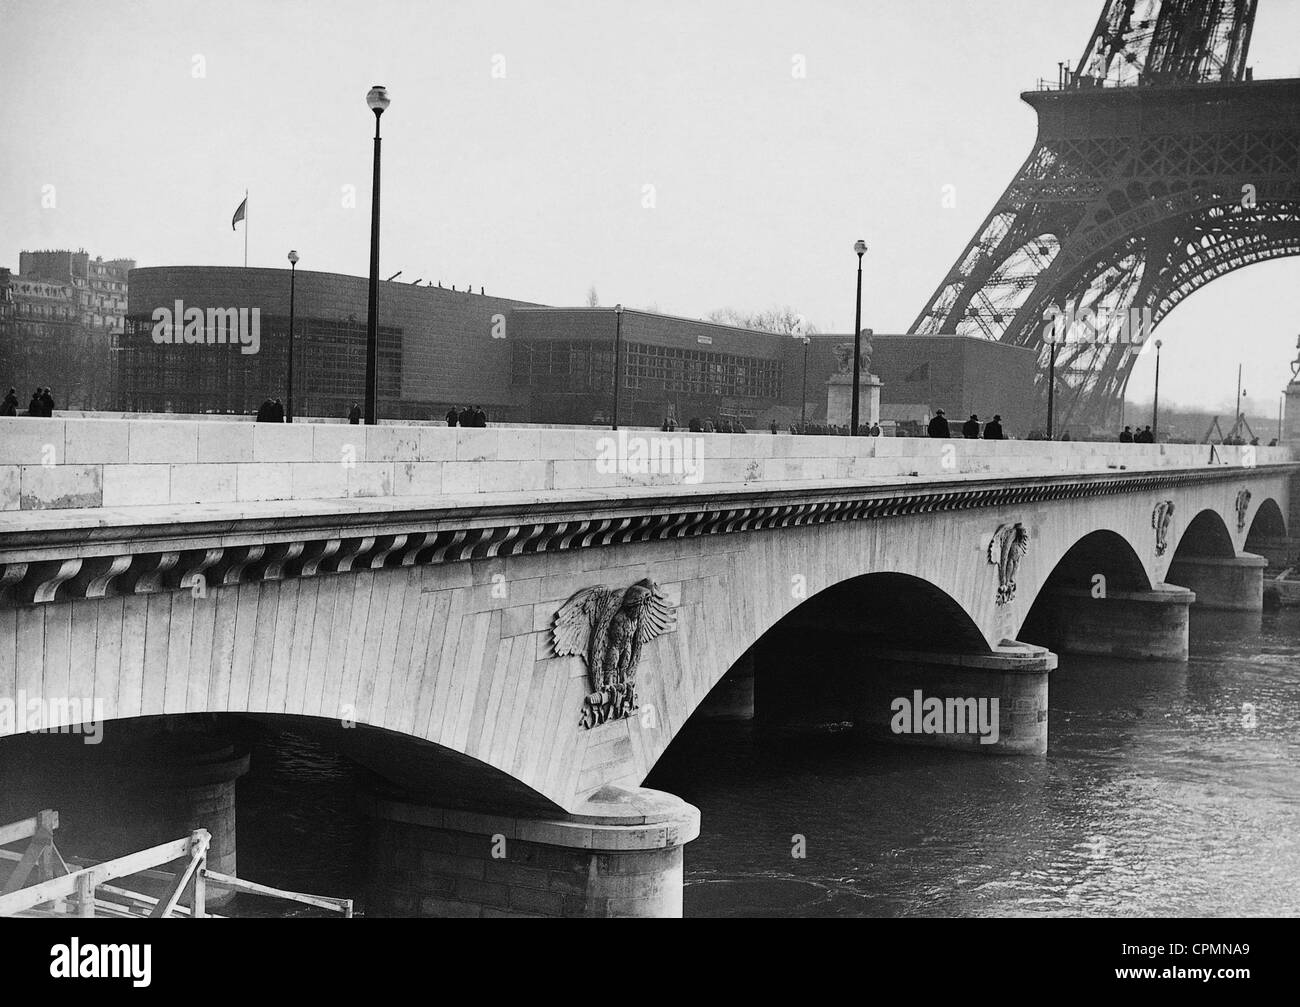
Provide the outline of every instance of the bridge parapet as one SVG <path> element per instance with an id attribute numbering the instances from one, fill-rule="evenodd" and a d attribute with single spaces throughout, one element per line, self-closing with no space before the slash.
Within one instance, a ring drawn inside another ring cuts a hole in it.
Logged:
<path id="1" fill-rule="evenodd" d="M 757 488 L 836 481 L 939 481 L 977 477 L 1053 475 L 1221 466 L 1246 468 L 1291 462 L 1289 448 L 1039 441 L 837 437 L 531 428 L 370 427 L 336 424 L 254 424 L 223 420 L 47 419 L 0 418 L 0 511 L 103 508 L 386 497 L 451 497 L 565 491 L 605 491 L 639 487 L 747 486 Z"/>

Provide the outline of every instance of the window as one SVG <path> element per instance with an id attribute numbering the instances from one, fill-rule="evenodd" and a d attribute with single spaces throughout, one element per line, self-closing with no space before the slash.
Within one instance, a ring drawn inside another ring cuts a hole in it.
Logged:
<path id="1" fill-rule="evenodd" d="M 629 342 L 622 348 L 624 388 L 637 389 L 648 383 L 662 386 L 666 391 L 765 399 L 781 397 L 781 370 L 780 361 Z M 568 340 L 535 340 L 515 342 L 512 360 L 512 383 L 541 389 L 577 391 L 606 389 L 613 369 L 613 348 L 607 344 Z"/>

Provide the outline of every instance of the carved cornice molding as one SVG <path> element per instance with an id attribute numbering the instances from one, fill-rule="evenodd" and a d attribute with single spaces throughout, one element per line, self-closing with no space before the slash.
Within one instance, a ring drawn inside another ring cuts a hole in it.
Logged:
<path id="1" fill-rule="evenodd" d="M 1162 492 L 1209 482 L 1241 481 L 1243 469 L 1210 467 L 1204 469 L 1025 477 L 1020 479 L 796 489 L 743 489 L 685 495 L 669 493 L 647 497 L 448 509 L 418 509 L 364 513 L 295 515 L 279 520 L 257 517 L 178 526 L 125 528 L 112 532 L 100 525 L 49 534 L 0 533 L 0 607 L 188 590 L 195 594 L 235 584 L 457 562 L 702 536 L 1057 502 L 1068 500 Z M 1296 465 L 1276 465 L 1249 470 L 1255 478 L 1286 476 Z"/>

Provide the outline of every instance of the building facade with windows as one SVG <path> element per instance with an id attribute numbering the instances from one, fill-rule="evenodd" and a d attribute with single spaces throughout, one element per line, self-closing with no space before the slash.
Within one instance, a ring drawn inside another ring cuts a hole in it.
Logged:
<path id="1" fill-rule="evenodd" d="M 121 332 L 127 301 L 128 275 L 134 260 L 92 258 L 85 250 L 21 251 L 19 273 L 0 268 L 0 383 L 17 388 L 23 403 L 36 386 L 51 386 L 57 406 L 101 410 L 111 405 L 112 346 L 115 335 Z"/>
<path id="2" fill-rule="evenodd" d="M 118 410 L 137 411 L 251 413 L 265 398 L 287 399 L 290 297 L 290 269 L 173 266 L 136 269 L 132 273 L 125 329 L 118 341 L 115 381 Z M 381 281 L 378 305 L 378 415 L 382 418 L 431 419 L 442 415 L 450 405 L 479 405 L 499 419 L 513 412 L 505 321 L 510 311 L 524 302 L 431 286 Z M 344 416 L 353 402 L 363 402 L 368 301 L 367 278 L 298 269 L 294 284 L 294 411 L 299 416 Z M 243 310 L 258 322 L 257 352 L 243 352 L 247 347 L 208 340 L 218 335 L 208 323 L 208 311 Z M 174 315 L 195 308 L 204 314 L 202 340 L 159 343 L 154 337 L 160 308 Z"/>
<path id="3" fill-rule="evenodd" d="M 531 419 L 569 423 L 604 423 L 613 417 L 614 346 L 617 337 L 623 382 L 619 394 L 619 421 L 632 425 L 657 425 L 669 417 L 684 425 L 694 417 L 755 428 L 760 416 L 776 404 L 796 404 L 800 388 L 787 375 L 796 344 L 792 337 L 631 309 L 623 310 L 621 322 L 613 308 L 535 308 L 514 310 L 509 320 L 512 357 L 511 384 Z"/>
<path id="4" fill-rule="evenodd" d="M 70 288 L 77 310 L 78 321 L 86 328 L 98 332 L 117 333 L 121 331 L 128 300 L 128 279 L 130 271 L 135 268 L 135 261 L 130 259 L 105 260 L 100 257 L 93 258 L 84 250 L 62 250 L 21 251 L 19 262 L 19 275 L 23 278 L 65 284 Z"/>
<path id="5" fill-rule="evenodd" d="M 438 420 L 452 407 L 480 406 L 496 421 L 557 424 L 605 424 L 613 421 L 616 342 L 620 374 L 618 422 L 631 426 L 658 426 L 668 417 L 684 427 L 694 418 L 751 430 L 826 421 L 827 379 L 838 369 L 836 347 L 852 340 L 851 335 L 818 334 L 804 339 L 635 309 L 555 307 L 433 286 L 381 281 L 379 288 L 379 417 Z M 132 270 L 127 315 L 115 356 L 116 408 L 128 411 L 252 413 L 265 398 L 287 399 L 290 270 L 226 267 L 157 267 Z M 1032 385 L 1033 351 L 962 337 L 876 336 L 871 369 L 885 379 L 882 402 L 926 403 L 955 416 L 964 410 L 998 412 L 1010 419 Z M 295 295 L 294 408 L 298 416 L 340 417 L 363 398 L 368 281 L 363 277 L 298 270 Z M 254 311 L 259 324 L 256 354 L 231 341 L 216 342 L 209 312 Z M 190 310 L 201 316 L 188 340 L 158 341 L 159 310 L 179 319 Z"/>

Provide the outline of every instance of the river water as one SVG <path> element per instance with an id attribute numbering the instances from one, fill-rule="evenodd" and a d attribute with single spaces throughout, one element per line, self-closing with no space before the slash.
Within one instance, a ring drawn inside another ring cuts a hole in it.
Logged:
<path id="1" fill-rule="evenodd" d="M 849 733 L 776 740 L 744 724 L 690 723 L 645 783 L 681 796 L 702 810 L 702 835 L 686 849 L 685 911 L 687 916 L 1292 916 L 1300 914 L 1300 609 L 1252 615 L 1193 613 L 1191 661 L 1186 665 L 1063 656 L 1050 684 L 1049 754 L 1046 759 L 990 757 L 868 744 Z M 353 795 L 365 787 L 364 773 L 305 739 L 278 732 L 254 738 L 253 772 L 239 783 L 239 875 L 328 895 L 360 895 L 365 824 Z M 256 908 L 241 900 L 239 914 L 277 910 Z"/>

